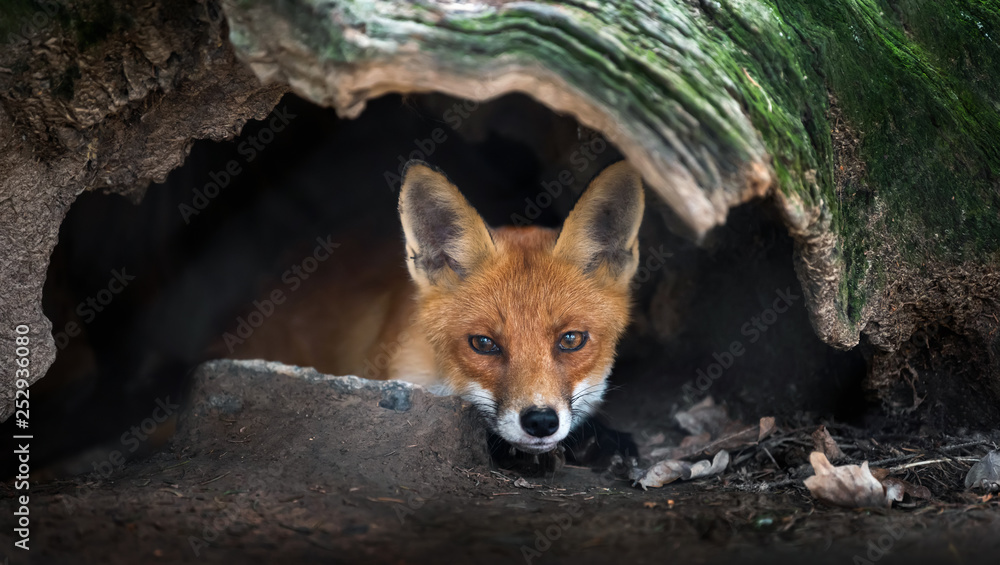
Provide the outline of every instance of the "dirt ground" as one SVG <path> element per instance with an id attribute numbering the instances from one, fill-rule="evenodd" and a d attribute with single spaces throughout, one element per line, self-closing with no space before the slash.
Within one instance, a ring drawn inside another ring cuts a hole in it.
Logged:
<path id="1" fill-rule="evenodd" d="M 92 474 L 73 480 L 47 480 L 31 486 L 31 551 L 9 554 L 9 563 L 257 563 L 279 558 L 289 563 L 350 562 L 383 563 L 462 562 L 516 563 L 597 562 L 664 563 L 994 563 L 1000 547 L 1000 499 L 963 491 L 962 481 L 973 459 L 995 447 L 997 437 L 863 437 L 853 429 L 829 427 L 850 459 L 912 465 L 898 476 L 930 488 L 932 500 L 907 499 L 890 510 L 837 510 L 813 500 L 800 479 L 808 475 L 809 434 L 817 426 L 793 428 L 780 421 L 774 434 L 759 445 L 732 451 L 733 463 L 723 475 L 644 491 L 606 471 L 573 464 L 530 477 L 491 464 L 474 410 L 456 398 L 434 396 L 408 385 L 320 375 L 314 371 L 270 363 L 217 361 L 199 368 L 188 400 L 182 408 L 165 398 L 119 443 L 88 453 Z M 173 425 L 173 418 L 155 421 L 174 409 L 179 416 L 176 435 L 155 453 L 117 468 L 118 456 Z M 13 482 L 3 484 L 2 513 L 13 514 Z M 5 552 L 12 547 L 11 530 L 7 527 L 0 535 Z"/>

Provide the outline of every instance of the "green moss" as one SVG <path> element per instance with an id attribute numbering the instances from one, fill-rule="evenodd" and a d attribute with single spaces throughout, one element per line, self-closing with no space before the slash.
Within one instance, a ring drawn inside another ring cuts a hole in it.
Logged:
<path id="1" fill-rule="evenodd" d="M 844 271 L 840 294 L 841 315 L 854 323 L 873 292 L 885 285 L 885 266 L 877 252 L 887 240 L 907 262 L 918 265 L 930 259 L 958 262 L 966 260 L 997 261 L 1000 244 L 1000 180 L 1000 102 L 998 85 L 1000 18 L 996 5 L 978 1 L 814 2 L 807 0 L 777 0 L 759 3 L 772 8 L 760 14 L 745 10 L 746 2 L 728 2 L 711 12 L 720 34 L 735 45 L 733 61 L 760 85 L 742 83 L 743 102 L 774 158 L 781 189 L 808 198 L 807 185 L 800 180 L 808 170 L 815 170 L 821 196 L 830 208 Z M 834 94 L 848 122 L 861 133 L 859 152 L 867 173 L 862 185 L 837 194 L 834 182 L 827 92 Z M 771 108 L 766 108 L 757 89 L 771 96 Z M 735 67 L 729 75 L 741 80 Z"/>
<path id="2" fill-rule="evenodd" d="M 1000 228 L 995 185 L 1000 167 L 1000 119 L 993 101 L 983 96 L 984 88 L 970 89 L 966 80 L 954 73 L 960 64 L 967 75 L 974 63 L 954 63 L 949 69 L 933 63 L 948 57 L 934 54 L 939 42 L 925 46 L 907 38 L 901 26 L 886 16 L 887 8 L 867 1 L 849 7 L 803 2 L 799 9 L 804 37 L 817 56 L 814 64 L 821 69 L 850 122 L 861 132 L 860 152 L 868 171 L 867 183 L 886 205 L 894 222 L 887 227 L 891 236 L 913 254 L 953 259 L 958 254 L 970 254 L 967 258 L 983 258 L 996 252 Z M 945 18 L 941 11 L 961 12 L 960 3 L 934 3 L 937 29 L 946 30 L 962 18 Z M 873 212 L 869 199 L 848 197 L 841 204 L 855 211 L 848 216 L 862 221 Z"/>
<path id="3" fill-rule="evenodd" d="M 771 156 L 780 190 L 807 206 L 821 208 L 839 242 L 833 254 L 844 270 L 837 303 L 842 320 L 856 325 L 866 304 L 885 283 L 889 255 L 918 266 L 932 259 L 949 262 L 1000 260 L 1000 72 L 1000 7 L 984 0 L 700 0 L 518 2 L 472 11 L 437 11 L 420 3 L 304 0 L 242 0 L 244 4 L 265 4 L 289 21 L 316 52 L 335 62 L 362 63 L 396 55 L 399 49 L 426 49 L 442 65 L 471 76 L 500 61 L 550 69 L 600 103 L 622 122 L 651 133 L 650 148 L 709 153 L 722 165 L 740 163 L 760 153 L 760 141 Z M 866 174 L 859 182 L 837 185 L 829 103 L 830 97 L 861 140 L 855 157 Z M 365 43 L 344 36 L 349 27 L 365 35 Z M 236 33 L 233 41 L 247 49 L 253 39 Z"/>
<path id="4" fill-rule="evenodd" d="M 814 175 L 825 196 L 833 183 L 829 129 L 824 117 L 825 99 L 821 79 L 812 67 L 804 63 L 799 56 L 801 45 L 795 30 L 785 22 L 777 8 L 766 3 L 760 3 L 758 12 L 744 10 L 742 5 L 705 3 L 707 13 L 711 17 L 719 42 L 728 43 L 734 47 L 723 51 L 716 60 L 739 86 L 745 107 L 774 161 L 780 188 L 784 192 L 798 194 L 807 205 L 815 205 L 807 178 Z"/>

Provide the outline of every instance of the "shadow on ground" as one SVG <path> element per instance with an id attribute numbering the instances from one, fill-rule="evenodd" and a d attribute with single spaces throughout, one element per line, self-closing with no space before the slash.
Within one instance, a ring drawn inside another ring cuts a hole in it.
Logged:
<path id="1" fill-rule="evenodd" d="M 311 370 L 255 361 L 215 361 L 199 367 L 189 399 L 178 412 L 178 431 L 165 450 L 120 468 L 113 464 L 132 442 L 91 452 L 93 474 L 74 481 L 51 481 L 33 485 L 31 497 L 31 552 L 12 555 L 12 563 L 254 563 L 280 558 L 291 563 L 363 562 L 370 563 L 476 562 L 495 563 L 665 563 L 975 563 L 1000 551 L 1000 505 L 987 498 L 945 496 L 884 511 L 839 510 L 815 504 L 799 480 L 774 481 L 798 471 L 787 468 L 771 477 L 757 478 L 756 456 L 714 478 L 643 491 L 598 470 L 568 466 L 546 476 L 526 477 L 491 467 L 474 409 L 454 397 L 437 397 L 409 384 L 320 375 Z M 10 482 L 4 488 L 3 514 L 13 514 Z M 166 399 L 150 419 L 159 418 L 174 402 Z M 795 443 L 795 430 L 783 430 L 784 443 Z"/>

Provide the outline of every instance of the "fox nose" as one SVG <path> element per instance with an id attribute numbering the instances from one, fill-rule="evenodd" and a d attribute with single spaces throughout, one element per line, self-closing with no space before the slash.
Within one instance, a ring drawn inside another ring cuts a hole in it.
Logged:
<path id="1" fill-rule="evenodd" d="M 520 420 L 522 427 L 526 433 L 532 436 L 541 438 L 551 436 L 559 427 L 559 419 L 557 413 L 551 408 L 530 408 L 522 412 Z"/>

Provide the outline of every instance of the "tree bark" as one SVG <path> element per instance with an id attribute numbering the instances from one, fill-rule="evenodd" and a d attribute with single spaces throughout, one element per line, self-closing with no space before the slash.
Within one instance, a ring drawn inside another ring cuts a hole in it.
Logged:
<path id="1" fill-rule="evenodd" d="M 788 0 L 511 2 L 248 0 L 199 3 L 159 0 L 150 13 L 131 2 L 117 15 L 100 0 L 76 1 L 73 12 L 58 2 L 52 21 L 26 40 L 22 31 L 46 7 L 22 0 L 4 9 L 0 31 L 11 35 L 0 61 L 4 226 L 13 236 L 3 244 L 5 304 L 0 309 L 7 326 L 28 319 L 44 344 L 35 370 L 43 370 L 53 353 L 40 307 L 40 288 L 60 218 L 76 193 L 94 185 L 124 192 L 159 178 L 178 163 L 193 137 L 230 137 L 246 119 L 266 112 L 285 88 L 349 117 L 359 114 L 367 100 L 388 92 L 440 91 L 478 101 L 519 90 L 609 136 L 697 238 L 724 222 L 730 207 L 764 196 L 779 210 L 796 243 L 796 265 L 816 333 L 833 347 L 853 348 L 864 334 L 877 351 L 871 385 L 888 388 L 906 360 L 893 353 L 921 328 L 945 324 L 974 356 L 985 391 L 1000 399 L 1000 337 L 997 322 L 1000 251 L 1000 8 L 984 1 L 868 0 Z M 231 61 L 230 43 L 246 66 Z M 6 340 L 0 353 L 11 359 Z"/>
<path id="2" fill-rule="evenodd" d="M 0 185 L 0 422 L 13 414 L 16 352 L 15 328 L 23 324 L 29 328 L 29 383 L 39 379 L 54 360 L 56 351 L 51 323 L 42 313 L 42 289 L 63 218 L 76 196 L 86 190 L 102 190 L 140 198 L 148 183 L 164 180 L 168 172 L 181 165 L 195 139 L 227 139 L 236 135 L 247 120 L 264 118 L 287 89 L 281 85 L 262 86 L 255 76 L 237 60 L 225 37 L 226 25 L 218 5 L 191 1 L 127 2 L 82 1 L 77 2 L 13 0 L 0 6 Z"/>

